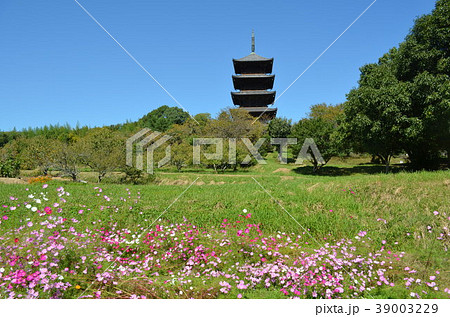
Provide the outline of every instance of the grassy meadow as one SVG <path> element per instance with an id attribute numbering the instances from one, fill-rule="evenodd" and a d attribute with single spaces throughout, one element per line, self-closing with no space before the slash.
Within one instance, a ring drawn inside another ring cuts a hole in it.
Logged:
<path id="1" fill-rule="evenodd" d="M 260 165 L 233 173 L 216 174 L 205 170 L 186 170 L 179 173 L 171 169 L 160 170 L 154 183 L 139 185 L 80 183 L 52 180 L 44 190 L 41 184 L 0 184 L 0 202 L 3 207 L 3 214 L 9 217 L 0 224 L 0 243 L 13 245 L 13 238 L 21 239 L 21 233 L 30 233 L 25 223 L 42 221 L 43 214 L 23 207 L 31 202 L 30 193 L 36 198 L 42 191 L 48 202 L 61 201 L 60 217 L 78 220 L 74 225 L 77 232 L 103 230 L 107 224 L 117 230 L 142 231 L 155 227 L 154 221 L 160 217 L 159 224 L 176 224 L 185 223 L 217 233 L 224 227 L 224 219 L 234 219 L 239 215 L 251 214 L 251 220 L 268 237 L 287 235 L 304 239 L 303 252 L 312 252 L 321 248 L 326 244 L 347 239 L 359 239 L 358 235 L 366 240 L 361 252 L 369 255 L 377 250 L 389 250 L 388 254 L 402 254 L 390 267 L 388 276 L 396 285 L 374 287 L 356 297 L 405 298 L 418 297 L 423 298 L 448 297 L 447 289 L 450 285 L 448 254 L 449 242 L 450 175 L 449 171 L 423 172 L 406 172 L 397 164 L 389 175 L 381 173 L 384 167 L 367 164 L 362 159 L 334 160 L 317 175 L 312 175 L 308 166 L 281 165 L 271 156 L 267 165 Z M 184 297 L 211 297 L 280 298 L 280 289 L 268 287 L 256 287 L 242 290 L 238 295 L 234 290 L 226 291 L 228 286 L 220 288 L 216 279 L 212 279 L 209 288 Z M 78 279 L 74 274 L 65 296 L 72 297 L 79 295 L 79 289 L 91 292 L 89 279 Z M 136 294 L 140 287 L 128 284 L 115 293 L 109 290 L 101 296 L 119 297 L 126 293 Z M 157 295 L 146 287 L 146 297 L 176 297 L 176 290 Z M 414 281 L 419 280 L 412 289 L 408 284 L 408 270 L 414 270 Z M 71 254 L 78 259 L 88 250 L 78 246 Z M 95 176 L 86 171 L 81 178 L 94 180 Z M 172 271 L 158 273 L 170 279 Z M 17 209 L 11 211 L 12 198 Z M 237 242 L 241 245 L 248 244 L 248 240 Z M 297 255 L 292 248 L 287 254 Z M 55 190 L 64 187 L 62 198 L 61 191 Z M 197 288 L 206 287 L 198 283 Z"/>

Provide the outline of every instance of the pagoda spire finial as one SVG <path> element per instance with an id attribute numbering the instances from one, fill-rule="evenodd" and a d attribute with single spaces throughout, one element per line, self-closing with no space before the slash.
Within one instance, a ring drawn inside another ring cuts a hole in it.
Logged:
<path id="1" fill-rule="evenodd" d="M 255 51 L 255 37 L 254 30 L 252 30 L 252 37 L 251 48 L 251 52 L 254 53 Z"/>

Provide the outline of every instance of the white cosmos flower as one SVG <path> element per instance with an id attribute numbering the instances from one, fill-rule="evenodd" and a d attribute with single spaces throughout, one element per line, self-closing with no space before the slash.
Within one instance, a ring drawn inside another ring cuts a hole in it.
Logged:
<path id="1" fill-rule="evenodd" d="M 30 194 L 29 196 L 28 194 L 28 198 L 32 198 L 30 199 L 34 198 L 34 195 Z"/>
<path id="2" fill-rule="evenodd" d="M 31 204 L 28 204 L 27 203 L 26 208 L 30 209 L 32 207 Z"/>
<path id="3" fill-rule="evenodd" d="M 0 269 L 0 273 L 3 273 L 5 270 L 2 266 Z"/>
<path id="4" fill-rule="evenodd" d="M 41 200 L 40 199 L 36 199 L 35 201 L 37 204 L 41 204 Z"/>
<path id="5" fill-rule="evenodd" d="M 243 212 L 246 213 L 248 212 L 247 209 L 243 209 Z"/>
<path id="6" fill-rule="evenodd" d="M 34 212 L 37 211 L 37 207 L 32 207 L 31 210 L 32 211 Z"/>

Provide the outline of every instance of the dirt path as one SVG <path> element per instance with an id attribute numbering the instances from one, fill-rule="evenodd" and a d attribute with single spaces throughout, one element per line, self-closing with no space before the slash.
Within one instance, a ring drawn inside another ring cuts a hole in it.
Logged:
<path id="1" fill-rule="evenodd" d="M 26 184 L 28 183 L 24 180 L 19 178 L 8 178 L 0 177 L 0 183 L 7 184 Z"/>
<path id="2" fill-rule="evenodd" d="M 222 177 L 256 177 L 260 176 L 279 177 L 284 177 L 281 175 L 261 174 L 238 174 L 234 175 L 230 174 L 213 174 L 197 173 L 189 172 L 183 173 L 165 172 L 161 172 L 157 174 L 166 175 L 181 175 L 179 176 L 186 175 L 193 175 L 201 177 L 203 176 Z M 302 176 L 292 175 L 292 177 L 297 178 L 306 178 Z"/>

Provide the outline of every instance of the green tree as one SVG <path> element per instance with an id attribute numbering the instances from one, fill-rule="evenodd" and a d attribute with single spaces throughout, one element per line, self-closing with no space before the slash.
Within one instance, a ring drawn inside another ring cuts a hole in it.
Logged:
<path id="1" fill-rule="evenodd" d="M 0 148 L 7 144 L 11 139 L 9 134 L 5 132 L 0 132 Z"/>
<path id="2" fill-rule="evenodd" d="M 340 154 L 340 146 L 339 141 L 336 137 L 336 127 L 334 122 L 325 120 L 321 118 L 306 118 L 293 125 L 290 137 L 297 138 L 297 143 L 291 147 L 293 153 L 296 158 L 298 156 L 306 138 L 312 138 L 317 146 L 325 163 L 323 164 L 318 161 L 317 157 L 311 154 L 311 162 L 313 165 L 313 170 L 317 171 L 322 167 L 327 164 L 332 157 Z"/>
<path id="3" fill-rule="evenodd" d="M 261 138 L 265 136 L 266 126 L 259 121 L 254 122 L 254 118 L 246 111 L 241 109 L 224 109 L 218 116 L 216 120 L 210 120 L 205 127 L 203 136 L 208 137 L 223 138 L 223 151 L 224 155 L 221 160 L 210 160 L 207 166 L 214 168 L 215 171 L 223 171 L 230 168 L 236 170 L 240 163 L 250 151 L 247 148 L 242 142 L 241 138 L 247 138 L 254 144 Z M 229 164 L 229 138 L 236 139 L 236 164 Z M 267 152 L 267 148 L 261 147 L 259 153 L 264 156 Z M 246 166 L 249 166 L 255 164 L 256 160 L 252 159 Z"/>
<path id="4" fill-rule="evenodd" d="M 345 114 L 342 125 L 343 130 L 346 135 L 348 141 L 352 143 L 354 148 L 380 157 L 388 172 L 391 157 L 402 150 L 402 142 L 405 131 L 410 127 L 411 121 L 404 113 L 406 109 L 410 108 L 410 102 L 408 85 L 397 80 L 391 70 L 389 64 L 382 64 L 370 64 L 361 68 L 361 77 L 359 83 L 359 88 L 351 90 L 347 97 L 347 101 L 344 106 Z"/>
<path id="5" fill-rule="evenodd" d="M 62 176 L 67 176 L 71 177 L 72 181 L 78 181 L 79 170 L 79 166 L 82 162 L 83 151 L 81 143 L 71 143 L 69 144 L 63 143 L 56 153 L 55 164 L 57 169 L 62 172 Z"/>
<path id="6" fill-rule="evenodd" d="M 180 143 L 176 143 L 172 145 L 171 146 L 172 153 L 171 156 L 171 164 L 176 167 L 179 172 L 184 167 L 192 164 L 193 149 L 191 144 L 190 144 L 186 142 L 182 142 Z"/>
<path id="7" fill-rule="evenodd" d="M 255 142 L 264 135 L 266 129 L 264 125 L 258 121 L 254 122 L 254 118 L 246 111 L 241 109 L 232 109 L 234 108 L 221 111 L 216 120 L 210 120 L 205 128 L 205 135 L 203 136 L 209 137 L 232 138 L 248 138 L 253 142 Z"/>
<path id="8" fill-rule="evenodd" d="M 80 154 L 80 158 L 83 163 L 90 167 L 93 171 L 98 173 L 98 182 L 102 181 L 106 174 L 124 166 L 125 166 L 125 140 L 119 133 L 111 131 L 109 128 L 96 128 L 79 140 Z"/>
<path id="9" fill-rule="evenodd" d="M 20 161 L 18 161 L 15 157 L 8 155 L 2 156 L 4 155 L 0 156 L 0 177 L 4 177 L 13 178 L 18 176 L 20 172 Z"/>
<path id="10" fill-rule="evenodd" d="M 27 166 L 33 168 L 38 168 L 40 172 L 44 175 L 48 175 L 50 169 L 55 166 L 56 155 L 62 145 L 61 141 L 54 139 L 49 139 L 41 135 L 36 136 L 28 139 L 23 139 L 20 141 L 24 147 L 20 153 L 21 157 L 21 161 L 26 162 Z"/>
<path id="11" fill-rule="evenodd" d="M 397 78 L 403 82 L 410 83 L 411 107 L 406 114 L 414 123 L 404 141 L 403 148 L 408 154 L 414 168 L 434 168 L 438 166 L 440 152 L 447 151 L 447 156 L 450 162 L 450 70 L 450 0 L 438 0 L 432 13 L 418 18 L 406 39 L 400 46 L 394 60 L 393 69 Z"/>
<path id="12" fill-rule="evenodd" d="M 450 68 L 448 67 L 450 59 L 449 51 L 450 37 L 450 0 L 438 0 L 432 13 L 418 18 L 406 40 L 397 48 L 392 49 L 380 59 L 377 64 L 368 64 L 361 68 L 361 75 L 358 88 L 354 89 L 349 93 L 344 107 L 345 115 L 343 131 L 355 147 L 381 157 L 388 169 L 390 156 L 402 151 L 407 152 L 414 168 L 433 168 L 438 166 L 440 153 L 446 151 L 450 155 Z"/>
<path id="13" fill-rule="evenodd" d="M 199 113 L 194 116 L 194 118 L 200 126 L 205 126 L 211 119 L 212 121 L 211 114 L 207 113 Z"/>
<path id="14" fill-rule="evenodd" d="M 270 137 L 273 138 L 285 138 L 290 134 L 292 125 L 291 123 L 291 119 L 283 118 L 274 118 L 269 122 L 268 127 L 268 132 Z"/>
<path id="15" fill-rule="evenodd" d="M 322 104 L 317 104 L 310 107 L 310 111 L 308 115 L 309 118 L 316 119 L 322 119 L 326 121 L 337 122 L 340 117 L 342 116 L 343 112 L 343 104 L 332 105 L 328 105 L 324 103 L 320 103 Z"/>
<path id="16" fill-rule="evenodd" d="M 189 118 L 189 114 L 181 109 L 177 107 L 171 107 L 164 105 L 152 111 L 138 120 L 138 125 L 142 127 L 147 127 L 154 131 L 164 132 L 171 128 L 175 124 L 182 124 Z"/>
<path id="17" fill-rule="evenodd" d="M 229 139 L 223 139 L 222 146 L 222 157 L 215 159 L 206 159 L 205 157 L 201 157 L 201 161 L 208 167 L 213 168 L 216 173 L 223 172 L 228 169 L 232 169 L 235 171 L 240 164 L 246 156 L 250 153 L 241 140 L 236 139 L 236 146 L 235 148 L 236 152 L 232 151 L 230 154 L 230 143 Z M 202 153 L 216 153 L 216 145 L 209 145 L 202 149 Z M 254 158 L 246 165 L 249 166 L 255 163 Z"/>

